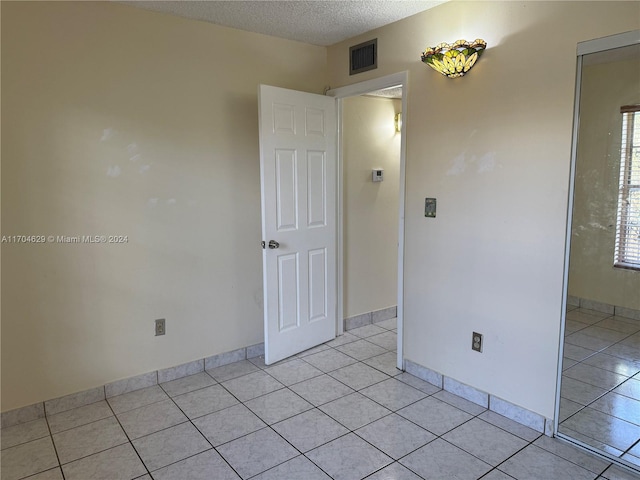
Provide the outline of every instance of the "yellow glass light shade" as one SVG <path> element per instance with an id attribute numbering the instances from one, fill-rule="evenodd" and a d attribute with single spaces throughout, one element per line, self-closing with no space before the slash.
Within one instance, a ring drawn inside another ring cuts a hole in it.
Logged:
<path id="1" fill-rule="evenodd" d="M 401 133 L 402 125 L 402 112 L 398 112 L 394 117 L 395 131 L 399 133 L 400 131 Z"/>
<path id="2" fill-rule="evenodd" d="M 450 78 L 462 77 L 471 69 L 486 47 L 486 42 L 481 39 L 477 39 L 471 43 L 464 40 L 458 40 L 452 44 L 441 43 L 434 47 L 429 47 L 423 52 L 421 57 L 422 61 L 440 73 Z"/>

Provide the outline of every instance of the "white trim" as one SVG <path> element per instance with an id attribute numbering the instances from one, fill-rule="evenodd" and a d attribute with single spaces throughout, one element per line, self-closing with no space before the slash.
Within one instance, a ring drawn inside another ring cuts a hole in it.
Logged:
<path id="1" fill-rule="evenodd" d="M 572 139 L 568 201 L 566 217 L 565 246 L 562 299 L 561 306 L 561 319 L 559 343 L 557 372 L 556 383 L 556 396 L 554 418 L 554 431 L 558 432 L 560 412 L 560 404 L 561 386 L 563 367 L 564 344 L 568 290 L 568 284 L 570 251 L 575 182 L 576 157 L 577 141 L 579 126 L 579 115 L 581 88 L 582 64 L 583 57 L 580 54 L 577 59 L 576 74 L 576 80 L 574 102 L 574 113 Z"/>
<path id="2" fill-rule="evenodd" d="M 343 233 L 342 229 L 343 213 L 343 170 L 342 147 L 342 99 L 353 96 L 361 95 L 373 91 L 395 86 L 402 86 L 402 97 L 403 131 L 401 135 L 399 204 L 398 259 L 397 314 L 397 336 L 398 340 L 397 353 L 397 367 L 404 371 L 403 346 L 404 264 L 404 229 L 405 207 L 406 159 L 406 146 L 407 104 L 408 72 L 405 71 L 327 91 L 327 95 L 335 97 L 338 101 L 337 113 L 338 117 L 338 227 L 338 295 L 337 329 L 339 335 L 343 332 L 343 253 Z"/>
<path id="3" fill-rule="evenodd" d="M 577 54 L 578 56 L 605 51 L 621 47 L 632 45 L 640 43 L 640 30 L 636 30 L 627 32 L 582 42 L 579 42 L 577 46 Z"/>

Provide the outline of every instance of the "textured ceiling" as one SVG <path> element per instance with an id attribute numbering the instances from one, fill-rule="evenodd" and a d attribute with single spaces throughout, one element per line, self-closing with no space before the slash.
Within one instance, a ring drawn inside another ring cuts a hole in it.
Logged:
<path id="1" fill-rule="evenodd" d="M 369 0 L 273 1 L 269 0 L 255 1 L 236 0 L 232 1 L 200 1 L 182 0 L 180 1 L 129 1 L 121 2 L 140 8 L 168 13 L 248 31 L 260 33 L 316 45 L 328 46 L 418 13 L 441 4 L 446 0 L 435 1 L 417 0 Z"/>

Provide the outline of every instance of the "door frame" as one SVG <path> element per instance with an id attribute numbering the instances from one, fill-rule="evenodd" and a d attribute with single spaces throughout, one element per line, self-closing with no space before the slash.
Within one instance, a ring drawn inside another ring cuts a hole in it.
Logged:
<path id="1" fill-rule="evenodd" d="M 338 177 L 337 186 L 337 260 L 338 264 L 337 293 L 336 331 L 338 335 L 344 333 L 344 326 L 343 309 L 344 305 L 343 292 L 344 261 L 343 200 L 343 128 L 342 114 L 343 110 L 343 99 L 368 93 L 373 91 L 396 86 L 402 86 L 402 112 L 403 122 L 401 136 L 399 195 L 398 254 L 397 297 L 397 368 L 404 370 L 403 346 L 404 316 L 404 238 L 406 163 L 406 135 L 404 131 L 406 129 L 407 105 L 408 71 L 401 72 L 337 88 L 328 90 L 326 94 L 337 99 L 337 124 L 338 128 L 337 145 L 337 173 Z"/>

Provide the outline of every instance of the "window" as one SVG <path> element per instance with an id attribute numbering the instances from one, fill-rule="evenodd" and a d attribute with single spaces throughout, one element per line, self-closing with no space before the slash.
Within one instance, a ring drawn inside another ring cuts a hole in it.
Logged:
<path id="1" fill-rule="evenodd" d="M 640 105 L 621 106 L 622 120 L 622 139 L 619 192 L 617 215 L 615 255 L 614 266 L 625 268 L 640 269 Z"/>

